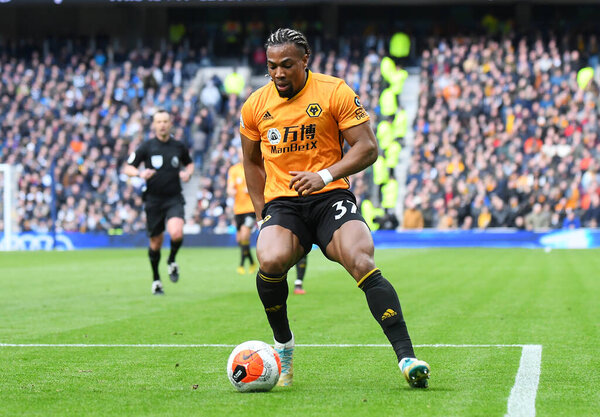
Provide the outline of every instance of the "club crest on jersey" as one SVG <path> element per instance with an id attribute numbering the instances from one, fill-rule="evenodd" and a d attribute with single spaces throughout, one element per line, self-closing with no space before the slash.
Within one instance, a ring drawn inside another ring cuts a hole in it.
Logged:
<path id="1" fill-rule="evenodd" d="M 269 139 L 270 144 L 275 145 L 279 143 L 281 139 L 281 133 L 275 128 L 270 128 L 268 131 L 267 135 L 268 141 Z"/>
<path id="2" fill-rule="evenodd" d="M 307 113 L 309 117 L 318 117 L 322 114 L 322 110 L 321 106 L 317 103 L 312 103 L 310 104 L 309 104 L 306 110 L 306 114 Z"/>
<path id="3" fill-rule="evenodd" d="M 361 107 L 361 104 L 357 95 L 354 99 L 354 102 L 357 107 Z"/>
<path id="4" fill-rule="evenodd" d="M 171 160 L 171 163 L 172 167 L 177 168 L 179 167 L 179 158 L 177 156 L 173 156 Z"/>
<path id="5" fill-rule="evenodd" d="M 163 163 L 163 156 L 161 155 L 152 155 L 151 158 L 151 164 L 154 169 L 158 169 L 162 167 Z"/>

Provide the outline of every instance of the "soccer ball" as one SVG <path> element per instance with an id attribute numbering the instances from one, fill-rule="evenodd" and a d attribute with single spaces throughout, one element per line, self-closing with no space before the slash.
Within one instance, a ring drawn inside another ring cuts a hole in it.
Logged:
<path id="1" fill-rule="evenodd" d="M 269 345 L 261 341 L 247 341 L 235 347 L 229 357 L 227 367 L 227 374 L 230 381 L 235 388 L 241 392 L 258 391 L 268 391 L 272 389 L 278 381 L 281 371 L 281 364 L 279 356 L 275 350 Z"/>

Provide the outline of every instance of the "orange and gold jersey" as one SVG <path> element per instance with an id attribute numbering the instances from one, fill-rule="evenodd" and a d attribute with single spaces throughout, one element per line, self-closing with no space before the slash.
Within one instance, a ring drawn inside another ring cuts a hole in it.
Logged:
<path id="1" fill-rule="evenodd" d="M 307 81 L 303 89 L 290 99 L 280 97 L 273 82 L 255 91 L 243 105 L 240 120 L 240 133 L 253 141 L 260 141 L 266 174 L 266 181 L 264 193 L 266 202 L 282 196 L 298 196 L 297 191 L 288 188 L 291 178 L 290 171 L 307 171 L 316 172 L 329 167 L 341 159 L 343 155 L 343 139 L 341 131 L 368 121 L 369 117 L 355 92 L 341 79 L 309 71 Z M 348 178 L 343 178 L 332 182 L 317 193 L 349 188 Z"/>
<path id="2" fill-rule="evenodd" d="M 229 168 L 228 173 L 228 178 L 227 180 L 228 188 L 235 188 L 234 207 L 234 214 L 254 213 L 254 209 L 247 187 L 243 167 L 241 163 L 237 163 Z"/>

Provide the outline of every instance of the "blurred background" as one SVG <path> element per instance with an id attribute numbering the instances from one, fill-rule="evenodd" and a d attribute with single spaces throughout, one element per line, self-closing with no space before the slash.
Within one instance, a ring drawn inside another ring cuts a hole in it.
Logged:
<path id="1" fill-rule="evenodd" d="M 354 193 L 379 245 L 590 247 L 600 245 L 597 228 L 600 221 L 598 112 L 599 86 L 598 1 L 488 1 L 454 2 L 441 0 L 401 1 L 322 1 L 0 0 L 0 126 L 1 248 L 6 249 L 66 249 L 147 245 L 140 181 L 121 174 L 128 155 L 151 135 L 150 120 L 156 108 L 168 108 L 174 119 L 173 136 L 189 146 L 197 170 L 186 186 L 186 245 L 235 245 L 232 202 L 225 192 L 228 167 L 237 162 L 239 108 L 250 93 L 267 82 L 263 41 L 278 27 L 292 27 L 306 34 L 313 51 L 309 65 L 312 70 L 343 78 L 361 97 L 379 141 L 380 157 L 372 167 L 350 178 Z"/>

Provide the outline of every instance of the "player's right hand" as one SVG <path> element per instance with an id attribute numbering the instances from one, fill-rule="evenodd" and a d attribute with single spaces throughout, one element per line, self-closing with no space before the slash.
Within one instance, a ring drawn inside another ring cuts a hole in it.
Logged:
<path id="1" fill-rule="evenodd" d="M 289 188 L 297 191 L 300 197 L 309 195 L 314 192 L 318 191 L 325 187 L 325 183 L 319 174 L 313 172 L 305 171 L 289 171 L 292 176 L 289 184 Z"/>

